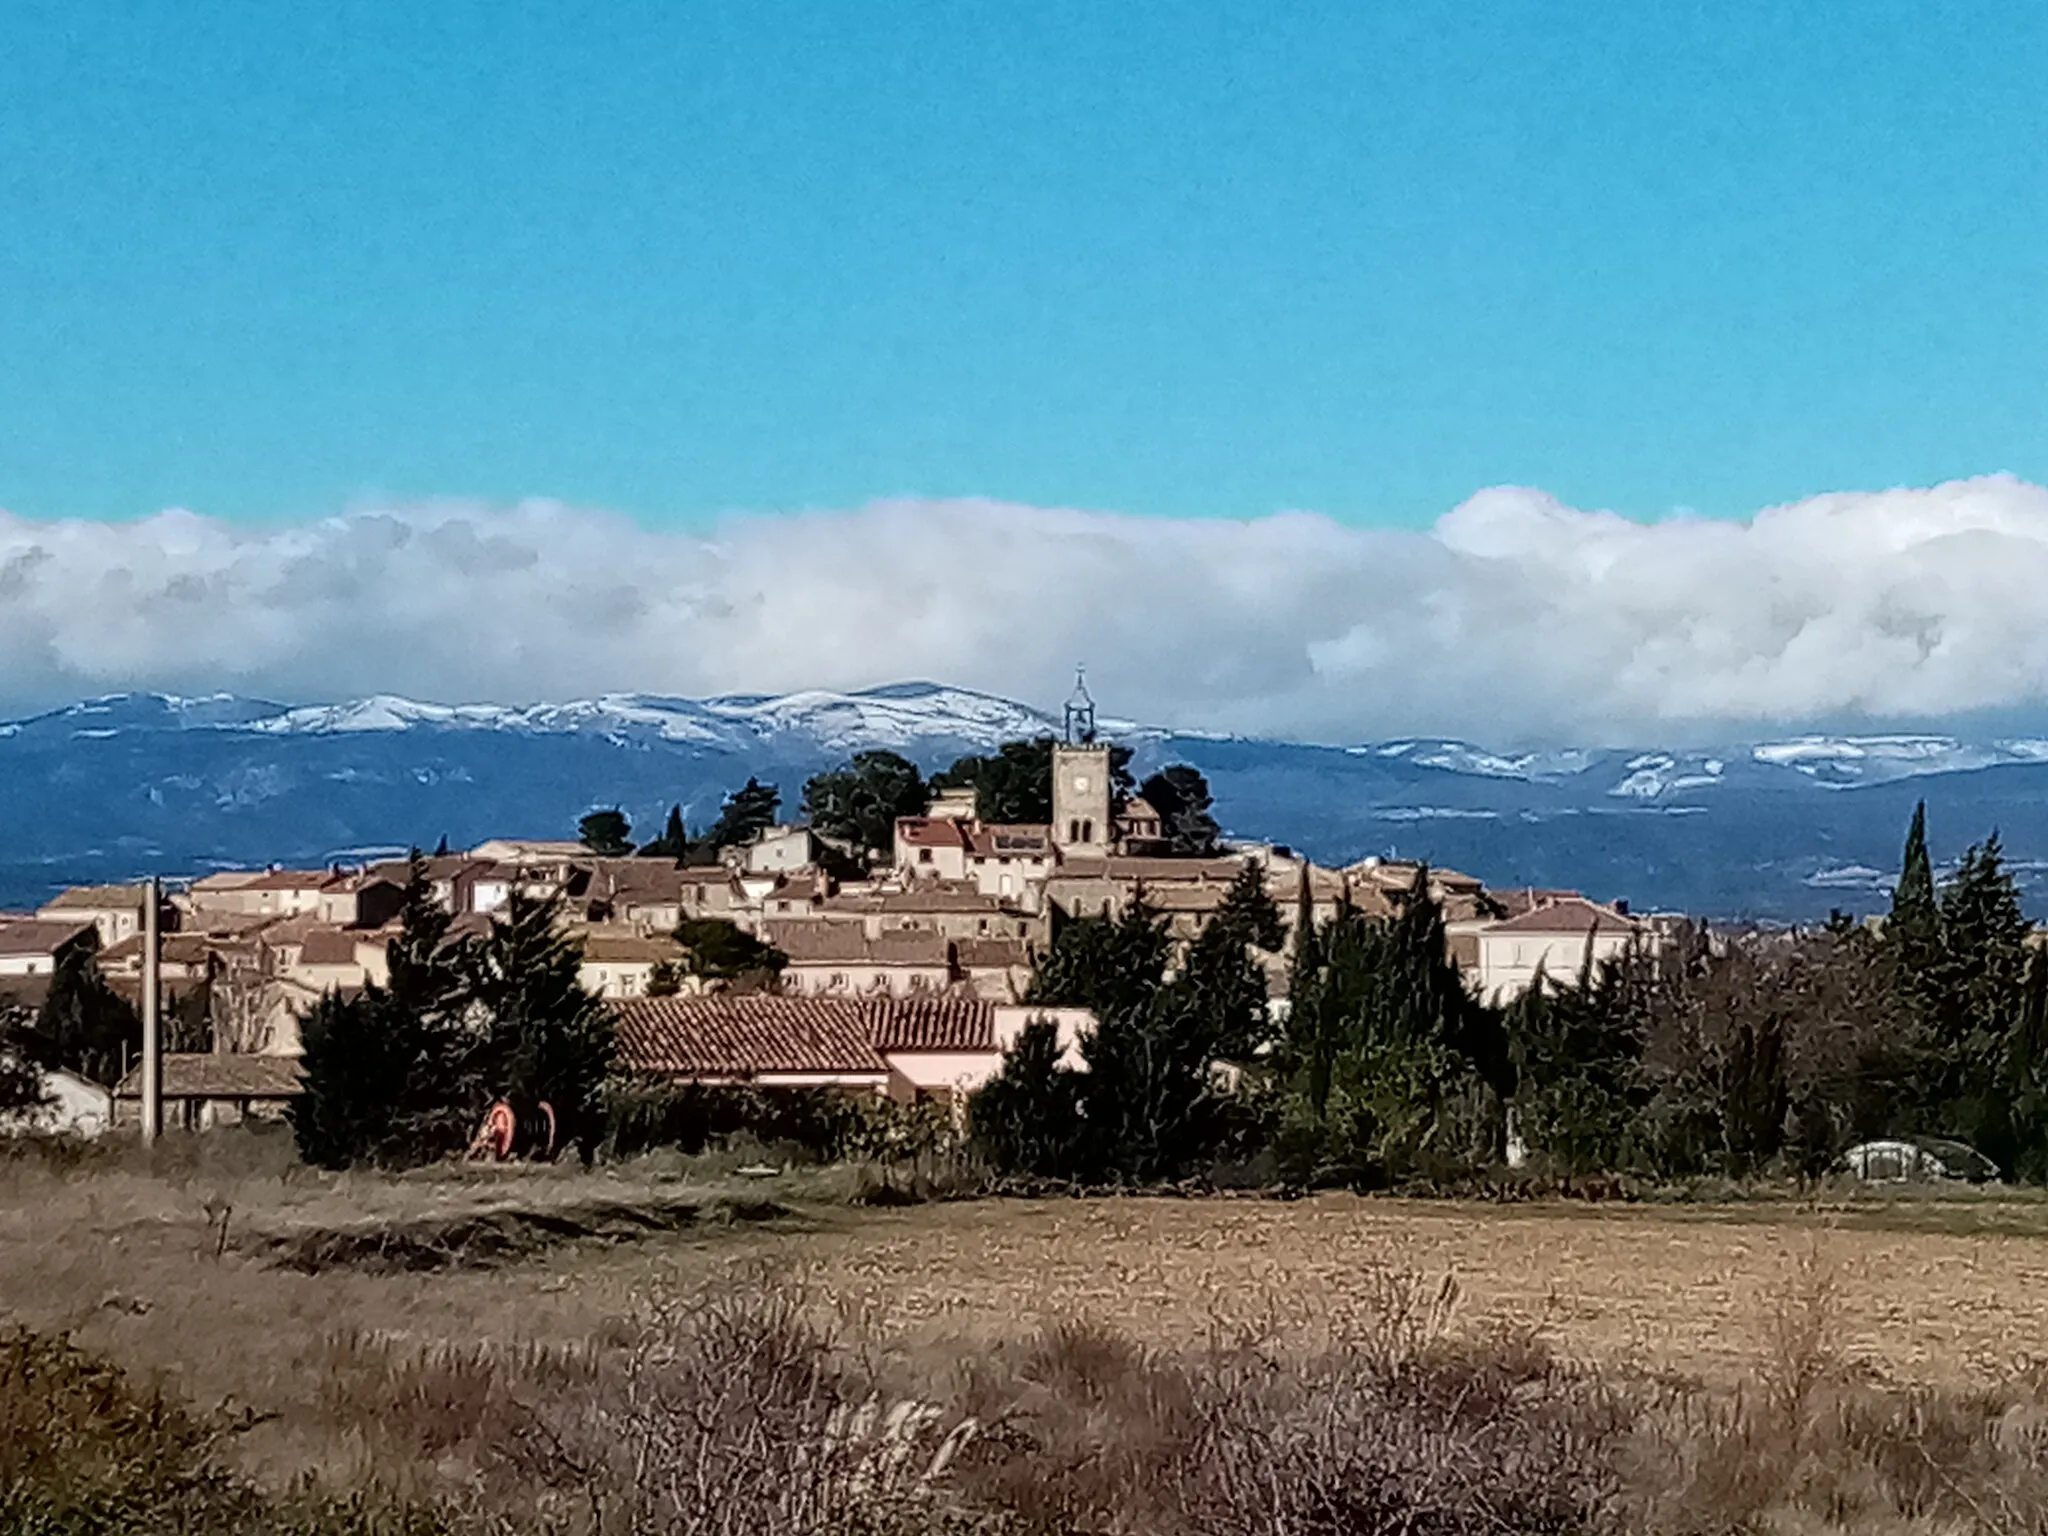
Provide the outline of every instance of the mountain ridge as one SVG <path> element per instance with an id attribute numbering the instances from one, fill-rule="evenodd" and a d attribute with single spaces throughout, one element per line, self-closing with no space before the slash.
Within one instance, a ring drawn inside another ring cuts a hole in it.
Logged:
<path id="1" fill-rule="evenodd" d="M 933 770 L 961 755 L 1057 729 L 1052 713 L 994 695 L 928 681 L 864 690 L 686 697 L 620 692 L 557 702 L 443 704 L 386 694 L 309 706 L 235 695 L 107 694 L 0 722 L 0 780 L 12 789 L 0 818 L 0 904 L 21 905 L 66 882 L 273 862 L 318 862 L 351 850 L 493 835 L 564 835 L 591 805 L 621 804 L 639 824 L 680 803 L 694 825 L 709 821 L 722 795 L 753 772 L 781 784 L 791 811 L 805 777 L 859 749 L 889 747 Z M 1105 732 L 1132 745 L 1140 772 L 1183 759 L 1209 776 L 1225 826 L 1234 834 L 1288 843 L 1330 863 L 1390 851 L 1455 865 L 1498 885 L 1562 885 L 1709 916 L 1809 920 L 1838 902 L 1879 900 L 1913 799 L 1926 795 L 1947 853 L 1999 826 L 2023 879 L 2048 893 L 2048 742 L 2020 735 L 1979 741 L 1936 732 L 1792 734 L 1710 748 L 1612 747 L 1501 751 L 1453 738 L 1410 737 L 1328 746 L 1111 721 Z"/>

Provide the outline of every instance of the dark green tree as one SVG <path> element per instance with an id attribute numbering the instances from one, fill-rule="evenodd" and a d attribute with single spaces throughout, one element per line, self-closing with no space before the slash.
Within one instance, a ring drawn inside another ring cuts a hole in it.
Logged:
<path id="1" fill-rule="evenodd" d="M 1060 1179 L 1075 1175 L 1081 1140 L 1081 1074 L 1062 1066 L 1057 1027 L 1048 1017 L 1029 1021 L 1005 1054 L 998 1074 L 972 1096 L 969 1109 L 970 1134 L 989 1166 L 1004 1174 Z"/>
<path id="2" fill-rule="evenodd" d="M 25 1007 L 10 1001 L 0 1001 L 0 1117 L 36 1109 L 45 1099 L 42 1073 L 35 1059 L 33 1033 L 34 1014 Z"/>
<path id="3" fill-rule="evenodd" d="M 631 830 L 628 818 L 617 807 L 594 810 L 582 817 L 579 823 L 579 839 L 584 846 L 601 857 L 623 857 L 631 854 L 634 848 L 630 834 Z"/>
<path id="4" fill-rule="evenodd" d="M 474 1128 L 476 1031 L 470 1017 L 469 981 L 474 969 L 467 945 L 449 940 L 452 919 L 434 895 L 425 860 L 413 851 L 398 933 L 387 943 L 388 985 L 366 987 L 357 997 L 325 996 L 302 1020 L 303 1095 L 291 1113 L 302 1156 L 319 1166 L 342 1167 L 361 1162 L 400 1166 L 431 1161 L 461 1148 Z"/>
<path id="5" fill-rule="evenodd" d="M 562 933 L 560 899 L 535 900 L 514 892 L 502 916 L 493 917 L 488 935 L 473 951 L 469 995 L 482 1016 L 482 1036 L 474 1049 L 468 1074 L 485 1102 L 468 1105 L 473 1118 L 491 1099 L 504 1098 L 523 1120 L 544 1103 L 554 1110 L 560 1145 L 574 1144 L 588 1162 L 604 1132 L 600 1094 L 615 1057 L 610 1011 L 580 984 L 581 944 Z"/>
<path id="6" fill-rule="evenodd" d="M 437 858 L 447 857 L 450 853 L 449 841 L 447 836 L 444 832 L 439 838 L 433 856 Z"/>
<path id="7" fill-rule="evenodd" d="M 37 1018 L 34 1034 L 37 1059 L 44 1067 L 66 1069 L 107 1087 L 119 1080 L 125 1063 L 138 1057 L 143 1031 L 138 1011 L 112 989 L 98 967 L 96 946 L 88 940 L 68 947 L 58 961 Z"/>
<path id="8" fill-rule="evenodd" d="M 992 755 L 963 757 L 932 781 L 934 788 L 972 788 L 975 792 L 975 814 L 982 822 L 1047 824 L 1052 817 L 1052 766 L 1053 738 L 1046 736 L 1031 740 L 1005 743 Z"/>
<path id="9" fill-rule="evenodd" d="M 690 844 L 679 805 L 671 805 L 662 835 L 639 848 L 640 856 L 673 859 L 679 866 L 689 858 Z"/>
<path id="10" fill-rule="evenodd" d="M 1392 918 L 1368 917 L 1346 904 L 1319 931 L 1298 934 L 1287 1025 L 1274 1058 L 1289 1101 L 1281 1151 L 1296 1177 L 1319 1182 L 1379 1183 L 1405 1176 L 1430 1162 L 1453 1163 L 1490 1151 L 1499 1141 L 1499 1116 L 1493 1106 L 1513 1080 L 1497 1015 L 1474 1000 L 1448 953 L 1441 910 L 1422 870 Z"/>
<path id="11" fill-rule="evenodd" d="M 1221 926 L 1231 931 L 1240 943 L 1276 955 L 1285 943 L 1286 934 L 1277 905 L 1269 892 L 1263 870 L 1254 861 L 1246 860 L 1211 920 L 1211 926 Z"/>
<path id="12" fill-rule="evenodd" d="M 774 785 L 764 784 L 751 775 L 745 785 L 726 799 L 720 815 L 707 837 L 708 845 L 715 850 L 741 846 L 749 842 L 758 834 L 776 825 L 780 804 L 779 790 Z"/>
<path id="13" fill-rule="evenodd" d="M 1199 771 L 1185 764 L 1173 764 L 1145 779 L 1138 792 L 1160 815 L 1162 837 L 1172 854 L 1184 856 L 1207 856 L 1215 854 L 1221 830 L 1211 812 L 1213 802 L 1207 781 Z"/>
<path id="14" fill-rule="evenodd" d="M 1093 1009 L 1099 1017 L 1140 1006 L 1161 986 L 1174 948 L 1165 924 L 1139 891 L 1119 916 L 1069 918 L 1055 921 L 1050 945 L 1036 965 L 1026 993 L 1026 1002 L 1052 1006 L 1072 1006 Z"/>
<path id="15" fill-rule="evenodd" d="M 401 1130 L 402 1108 L 417 1093 L 418 1050 L 410 1023 L 385 991 L 373 987 L 352 998 L 331 991 L 316 1001 L 300 1020 L 302 1091 L 287 1111 L 301 1158 L 311 1165 L 336 1170 L 364 1164 L 417 1160 Z"/>
<path id="16" fill-rule="evenodd" d="M 1926 808 L 1924 800 L 1916 805 L 1903 849 L 1901 873 L 1892 895 L 1891 910 L 1884 927 L 1885 941 L 1895 952 L 1902 979 L 1912 987 L 1937 963 L 1941 946 L 1937 895 L 1926 835 Z"/>
<path id="17" fill-rule="evenodd" d="M 687 974 L 706 980 L 746 983 L 763 988 L 771 986 L 787 963 L 787 956 L 771 945 L 722 918 L 685 918 L 673 933 L 686 952 L 682 966 Z"/>
<path id="18" fill-rule="evenodd" d="M 847 764 L 811 778 L 803 789 L 803 811 L 808 822 L 819 834 L 863 852 L 886 850 L 892 846 L 897 818 L 926 815 L 931 803 L 931 791 L 916 765 L 896 753 L 884 750 L 858 752 Z"/>

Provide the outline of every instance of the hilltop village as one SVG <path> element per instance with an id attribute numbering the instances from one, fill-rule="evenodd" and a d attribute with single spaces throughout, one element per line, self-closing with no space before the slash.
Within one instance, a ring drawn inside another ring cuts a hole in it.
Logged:
<path id="1" fill-rule="evenodd" d="M 558 903 L 560 929 L 578 950 L 580 984 L 616 1012 L 621 1068 L 668 1078 L 958 1095 L 988 1080 L 1034 1008 L 1025 1006 L 1034 965 L 1063 919 L 1118 916 L 1142 900 L 1183 948 L 1197 938 L 1250 865 L 1290 932 L 1306 916 L 1320 927 L 1343 909 L 1385 918 L 1422 882 L 1442 910 L 1449 954 L 1478 996 L 1495 1004 L 1517 997 L 1538 975 L 1569 976 L 1646 941 L 1653 924 L 1572 891 L 1494 888 L 1457 871 L 1371 857 L 1344 868 L 1321 867 L 1281 845 L 1216 841 L 1192 854 L 1177 846 L 1160 808 L 1119 782 L 1118 751 L 1098 736 L 1085 688 L 1068 704 L 1063 739 L 1051 743 L 1050 819 L 1039 823 L 983 820 L 975 787 L 939 786 L 922 814 L 893 817 L 886 847 L 858 850 L 808 824 L 764 824 L 702 863 L 668 847 L 618 854 L 578 841 L 494 837 L 469 849 L 352 867 L 213 872 L 162 897 L 158 956 L 170 1031 L 163 1089 L 171 1109 L 196 1126 L 278 1111 L 296 1091 L 302 1020 L 322 996 L 390 985 L 390 951 L 410 880 L 423 875 L 454 939 L 484 934 L 516 897 Z M 31 914 L 0 918 L 0 1000 L 38 1007 L 65 972 L 90 964 L 111 991 L 133 1002 L 142 988 L 146 885 L 67 889 Z M 1289 943 L 1261 957 L 1274 1010 L 1286 1008 Z M 133 1099 L 136 1073 L 123 1071 L 114 1098 Z M 1087 1020 L 1064 1019 L 1068 1039 Z"/>

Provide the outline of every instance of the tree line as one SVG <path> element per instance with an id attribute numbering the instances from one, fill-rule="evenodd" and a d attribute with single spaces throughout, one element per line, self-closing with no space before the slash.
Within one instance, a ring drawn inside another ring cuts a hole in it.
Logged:
<path id="1" fill-rule="evenodd" d="M 801 820 L 846 860 L 850 875 L 890 849 L 898 818 L 926 816 L 940 791 L 972 790 L 976 817 L 985 823 L 1046 825 L 1052 819 L 1054 738 L 1006 742 L 991 753 L 965 756 L 928 778 L 913 761 L 886 749 L 866 750 L 805 782 L 800 801 Z M 727 797 L 712 825 L 693 831 L 687 828 L 681 804 L 671 805 L 660 837 L 636 844 L 629 818 L 616 806 L 591 811 L 578 822 L 579 841 L 600 857 L 666 857 L 681 865 L 714 865 L 725 849 L 743 846 L 778 823 L 782 803 L 779 788 L 753 777 Z M 1215 854 L 1221 835 L 1205 776 L 1188 764 L 1171 764 L 1139 782 L 1131 771 L 1131 749 L 1111 746 L 1112 814 L 1122 816 L 1135 796 L 1159 813 L 1164 850 L 1173 855 L 1204 856 Z"/>
<path id="2" fill-rule="evenodd" d="M 1544 977 L 1503 1008 L 1479 1000 L 1447 951 L 1443 916 L 1422 872 L 1385 918 L 1343 907 L 1319 925 L 1303 897 L 1290 944 L 1286 1008 L 1270 1009 L 1260 952 L 1278 955 L 1278 913 L 1250 868 L 1177 966 L 1163 919 L 1138 900 L 1120 915 L 1063 922 L 1033 978 L 1030 1001 L 1091 1007 L 1098 1022 L 1078 1043 L 1084 1071 L 1064 1064 L 1052 1024 L 1031 1024 L 970 1108 L 974 1138 L 998 1172 L 1094 1183 L 1145 1182 L 1250 1170 L 1283 1182 L 1368 1188 L 1469 1177 L 1502 1162 L 1512 1136 L 1537 1168 L 1566 1177 L 1620 1172 L 1650 1179 L 1822 1175 L 1855 1143 L 1881 1137 L 1955 1139 L 1978 1151 L 2011 1179 L 2048 1182 L 2048 955 L 2035 945 L 1996 837 L 1977 845 L 1939 882 L 1928 859 L 1924 805 L 1913 818 L 1889 915 L 1861 926 L 1838 914 L 1822 929 L 1733 937 L 1687 927 L 1672 945 Z"/>

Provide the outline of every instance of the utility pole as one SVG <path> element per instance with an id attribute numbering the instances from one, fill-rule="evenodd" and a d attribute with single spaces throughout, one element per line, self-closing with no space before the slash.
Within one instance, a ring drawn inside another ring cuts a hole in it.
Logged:
<path id="1" fill-rule="evenodd" d="M 144 885 L 142 995 L 141 1131 L 144 1143 L 152 1143 L 161 1135 L 163 1123 L 162 1108 L 160 1004 L 160 942 L 159 927 L 160 883 L 154 875 Z"/>

